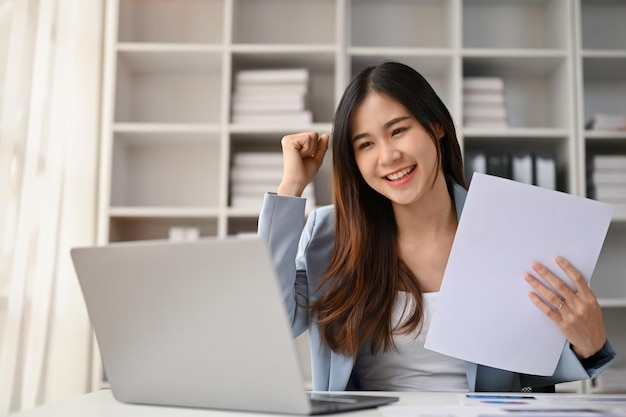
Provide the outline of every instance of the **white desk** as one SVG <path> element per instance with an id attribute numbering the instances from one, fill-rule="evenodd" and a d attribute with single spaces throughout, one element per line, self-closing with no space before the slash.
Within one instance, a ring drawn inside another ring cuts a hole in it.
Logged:
<path id="1" fill-rule="evenodd" d="M 11 414 L 10 417 L 258 417 L 262 416 L 285 417 L 281 414 L 267 414 L 184 408 L 134 405 L 123 404 L 115 400 L 108 389 L 87 394 L 55 404 L 47 405 L 15 414 Z M 391 405 L 447 406 L 460 405 L 457 393 L 377 393 L 375 395 L 391 395 L 400 397 L 400 401 Z M 370 409 L 361 411 L 339 414 L 335 416 L 358 417 L 381 417 L 382 413 L 376 409 Z M 603 395 L 589 395 L 571 394 L 575 398 L 587 397 L 597 399 Z M 611 398 L 619 398 L 624 400 L 623 406 L 626 406 L 626 394 L 610 395 Z M 548 396 L 555 394 L 529 394 L 539 397 L 543 395 Z M 556 394 L 562 396 L 567 394 Z M 626 415 L 626 411 L 622 414 Z"/>
<path id="2" fill-rule="evenodd" d="M 134 405 L 123 404 L 115 400 L 109 390 L 102 390 L 67 400 L 57 404 L 47 405 L 20 413 L 10 415 L 10 417 L 135 417 L 236 417 L 285 416 L 282 414 L 253 413 L 185 408 Z M 439 405 L 452 404 L 456 402 L 456 395 L 447 393 L 427 394 L 411 393 L 399 395 L 392 393 L 385 393 L 389 395 L 401 396 L 404 403 L 410 403 L 419 399 L 433 405 Z M 379 417 L 382 415 L 375 409 L 357 411 L 359 417 Z M 352 412 L 344 415 L 354 417 L 356 413 Z M 376 395 L 385 395 L 377 392 Z"/>

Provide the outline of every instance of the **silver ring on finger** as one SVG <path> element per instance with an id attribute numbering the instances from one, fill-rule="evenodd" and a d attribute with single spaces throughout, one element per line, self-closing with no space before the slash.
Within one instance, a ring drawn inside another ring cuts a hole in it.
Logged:
<path id="1" fill-rule="evenodd" d="M 562 300 L 558 307 L 556 307 L 556 310 L 559 311 L 562 309 L 565 304 L 565 300 Z"/>

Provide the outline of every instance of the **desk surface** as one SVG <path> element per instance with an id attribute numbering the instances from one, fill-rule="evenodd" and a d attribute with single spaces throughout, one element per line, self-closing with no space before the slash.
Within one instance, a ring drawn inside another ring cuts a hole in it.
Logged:
<path id="1" fill-rule="evenodd" d="M 90 393 L 58 403 L 47 405 L 15 414 L 11 414 L 10 417 L 147 417 L 239 417 L 264 416 L 285 416 L 278 414 L 268 414 L 185 408 L 135 405 L 124 404 L 115 400 L 109 389 Z M 376 395 L 391 395 L 400 397 L 400 401 L 393 405 L 440 406 L 460 406 L 459 398 L 457 393 L 427 393 L 423 392 L 409 393 L 377 392 Z M 376 409 L 370 409 L 361 411 L 339 414 L 335 416 L 381 417 L 382 413 Z M 595 400 L 608 397 L 604 395 L 589 395 L 571 394 L 573 399 L 589 398 Z M 610 395 L 610 397 L 619 399 L 619 404 L 626 407 L 626 394 Z M 556 395 L 554 394 L 531 394 L 538 397 Z M 565 396 L 570 394 L 555 394 Z M 626 415 L 626 411 L 620 415 Z"/>
<path id="2" fill-rule="evenodd" d="M 55 404 L 47 405 L 13 415 L 13 413 L 10 417 L 127 417 L 228 417 L 285 416 L 281 414 L 254 413 L 230 411 L 187 408 L 135 405 L 124 404 L 114 399 L 109 389 L 90 393 Z M 434 395 L 422 396 L 430 405 L 443 405 L 452 403 L 456 401 L 455 394 L 439 393 Z M 359 417 L 379 417 L 382 415 L 375 409 L 357 411 Z M 393 393 L 377 394 L 375 395 L 393 395 L 403 397 L 403 402 L 413 401 L 411 393 L 401 396 Z M 343 413 L 347 416 L 355 417 L 355 412 Z"/>

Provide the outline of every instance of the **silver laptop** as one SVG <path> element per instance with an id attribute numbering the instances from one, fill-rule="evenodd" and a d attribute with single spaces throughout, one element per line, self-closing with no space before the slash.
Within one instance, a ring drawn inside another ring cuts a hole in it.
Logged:
<path id="1" fill-rule="evenodd" d="M 320 414 L 374 407 L 397 401 L 398 397 L 360 395 L 307 393 L 299 360 L 273 265 L 265 242 L 255 239 L 230 238 L 226 240 L 209 239 L 192 242 L 142 241 L 72 249 L 71 254 L 103 361 L 104 369 L 114 397 L 121 402 L 146 404 L 300 414 Z"/>

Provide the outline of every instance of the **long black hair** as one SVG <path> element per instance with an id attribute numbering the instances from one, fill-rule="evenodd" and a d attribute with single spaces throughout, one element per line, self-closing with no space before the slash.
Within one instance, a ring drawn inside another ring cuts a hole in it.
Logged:
<path id="1" fill-rule="evenodd" d="M 438 163 L 442 165 L 444 174 L 461 185 L 466 186 L 460 150 L 453 121 L 449 111 L 425 78 L 411 67 L 397 62 L 387 62 L 380 65 L 365 68 L 350 83 L 344 93 L 336 110 L 333 127 L 333 191 L 335 210 L 335 231 L 333 255 L 321 285 L 328 288 L 318 301 L 312 304 L 312 316 L 316 316 L 323 338 L 333 350 L 354 356 L 365 340 L 370 340 L 372 353 L 393 348 L 391 316 L 397 291 L 401 288 L 413 295 L 416 307 L 409 319 L 398 330 L 408 333 L 420 325 L 422 315 L 421 294 L 416 279 L 400 259 L 397 246 L 397 228 L 390 200 L 371 188 L 362 177 L 355 160 L 350 126 L 353 113 L 371 91 L 375 91 L 394 98 L 405 107 L 430 135 L 437 149 Z M 435 131 L 436 126 L 443 128 L 444 134 L 440 140 Z"/>

